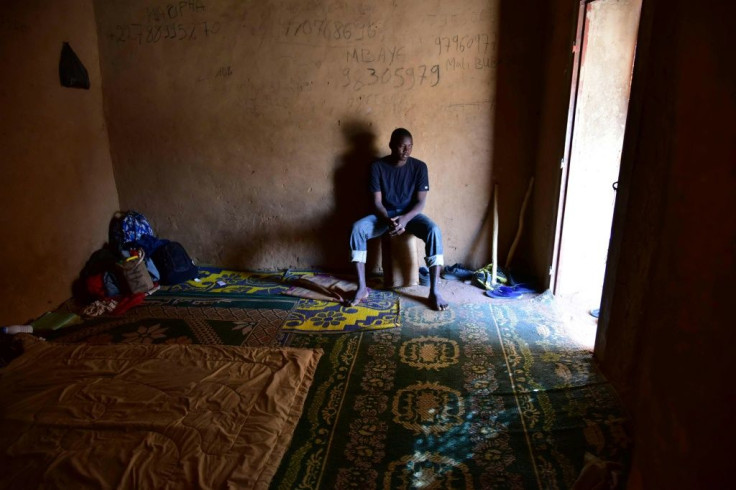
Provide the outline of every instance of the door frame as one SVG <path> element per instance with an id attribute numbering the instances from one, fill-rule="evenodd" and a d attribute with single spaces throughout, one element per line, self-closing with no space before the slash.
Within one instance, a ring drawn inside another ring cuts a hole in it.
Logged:
<path id="1" fill-rule="evenodd" d="M 554 295 L 556 293 L 560 258 L 561 239 L 564 220 L 569 174 L 569 162 L 572 146 L 575 122 L 582 56 L 583 42 L 586 31 L 587 23 L 586 12 L 588 3 L 596 0 L 580 0 L 579 3 L 575 36 L 571 50 L 572 58 L 572 69 L 570 85 L 570 93 L 563 156 L 560 163 L 560 180 L 557 213 L 551 263 L 549 271 L 549 288 Z"/>

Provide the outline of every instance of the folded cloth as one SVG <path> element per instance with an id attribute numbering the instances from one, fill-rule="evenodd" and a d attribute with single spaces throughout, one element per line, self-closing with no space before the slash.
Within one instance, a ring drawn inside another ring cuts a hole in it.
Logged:
<path id="1" fill-rule="evenodd" d="M 140 292 L 122 298 L 118 303 L 115 309 L 110 314 L 118 316 L 123 314 L 131 308 L 140 304 L 144 301 L 146 294 L 142 292 Z"/>
<path id="2" fill-rule="evenodd" d="M 86 317 L 96 317 L 113 311 L 117 308 L 118 304 L 117 300 L 111 299 L 105 300 L 98 300 L 86 306 L 83 310 L 82 315 Z"/>

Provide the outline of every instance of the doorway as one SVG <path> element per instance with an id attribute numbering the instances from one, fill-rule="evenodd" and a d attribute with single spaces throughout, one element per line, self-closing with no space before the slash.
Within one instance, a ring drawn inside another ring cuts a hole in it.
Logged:
<path id="1" fill-rule="evenodd" d="M 566 151 L 562 164 L 562 177 L 552 281 L 552 291 L 566 310 L 577 339 L 592 350 L 595 340 L 597 314 L 600 304 L 611 230 L 615 197 L 626 120 L 641 4 L 641 0 L 582 0 L 580 4 L 577 35 L 574 51 L 574 67 L 572 80 Z"/>

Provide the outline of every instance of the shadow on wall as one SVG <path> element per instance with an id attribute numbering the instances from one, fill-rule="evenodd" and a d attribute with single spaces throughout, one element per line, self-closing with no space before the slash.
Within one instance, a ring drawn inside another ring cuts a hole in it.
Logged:
<path id="1" fill-rule="evenodd" d="M 347 149 L 336 161 L 333 177 L 333 189 L 334 203 L 331 215 L 325 219 L 323 231 L 319 235 L 325 238 L 320 249 L 324 254 L 320 262 L 326 268 L 339 270 L 350 268 L 349 241 L 352 224 L 357 220 L 371 213 L 373 208 L 368 185 L 370 164 L 379 157 L 376 145 L 376 136 L 369 123 L 362 121 L 349 121 L 340 125 Z M 369 257 L 368 270 L 372 270 L 376 254 L 377 240 L 370 240 L 369 245 Z"/>
<path id="2" fill-rule="evenodd" d="M 229 241 L 241 241 L 237 245 L 230 248 L 234 253 L 218 258 L 225 267 L 249 263 L 268 262 L 267 254 L 297 253 L 296 263 L 284 264 L 284 267 L 303 269 L 315 268 L 335 272 L 351 272 L 352 268 L 350 263 L 349 242 L 350 233 L 353 222 L 372 212 L 372 203 L 368 189 L 369 167 L 378 154 L 375 144 L 376 136 L 368 123 L 360 121 L 349 121 L 341 124 L 346 150 L 335 158 L 332 175 L 333 187 L 333 202 L 328 213 L 298 226 L 276 226 L 270 225 L 257 234 L 250 233 L 247 240 L 242 239 L 242 235 L 233 229 Z M 380 261 L 378 254 L 378 240 L 370 240 L 369 245 L 369 257 L 368 270 L 372 270 Z M 299 250 L 317 250 L 313 257 L 298 256 Z"/>

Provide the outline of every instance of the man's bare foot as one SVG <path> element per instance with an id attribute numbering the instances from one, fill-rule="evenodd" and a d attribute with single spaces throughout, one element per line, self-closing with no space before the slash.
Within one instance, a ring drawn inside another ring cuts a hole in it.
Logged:
<path id="1" fill-rule="evenodd" d="M 352 300 L 351 299 L 348 303 L 349 306 L 355 306 L 360 303 L 363 299 L 367 298 L 369 294 L 369 289 L 366 287 L 362 287 L 364 288 L 359 288 L 356 292 Z"/>
<path id="2" fill-rule="evenodd" d="M 438 293 L 430 293 L 429 298 L 430 305 L 434 310 L 441 311 L 447 310 L 449 307 L 449 303 Z"/>

